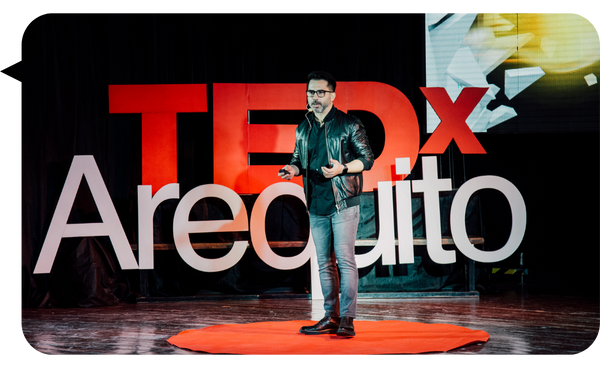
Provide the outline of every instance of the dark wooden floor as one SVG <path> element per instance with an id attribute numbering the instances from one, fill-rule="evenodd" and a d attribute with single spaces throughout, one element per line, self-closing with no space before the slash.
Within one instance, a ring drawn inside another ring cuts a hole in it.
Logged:
<path id="1" fill-rule="evenodd" d="M 201 354 L 171 346 L 166 340 L 181 331 L 226 323 L 245 323 L 261 321 L 318 320 L 323 314 L 321 302 L 304 299 L 261 299 L 255 300 L 189 301 L 124 304 L 110 307 L 83 309 L 27 309 L 22 311 L 22 327 L 26 339 L 33 348 L 45 354 Z M 457 349 L 445 354 L 575 354 L 586 350 L 597 337 L 600 325 L 598 297 L 555 296 L 511 290 L 506 290 L 498 294 L 483 295 L 479 298 L 393 299 L 359 299 L 357 314 L 361 320 L 399 320 L 430 323 L 449 323 L 489 332 L 489 342 Z"/>

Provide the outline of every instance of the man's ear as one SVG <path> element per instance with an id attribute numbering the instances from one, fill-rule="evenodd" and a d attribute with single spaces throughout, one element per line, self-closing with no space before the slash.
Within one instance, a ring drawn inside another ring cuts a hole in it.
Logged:
<path id="1" fill-rule="evenodd" d="M 333 102 L 336 96 L 336 94 L 337 93 L 333 92 L 331 94 L 331 101 Z"/>

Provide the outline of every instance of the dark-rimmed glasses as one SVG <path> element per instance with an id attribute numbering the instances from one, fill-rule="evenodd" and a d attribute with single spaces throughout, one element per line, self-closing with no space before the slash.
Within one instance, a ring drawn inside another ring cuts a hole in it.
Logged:
<path id="1" fill-rule="evenodd" d="M 306 93 L 308 97 L 314 97 L 315 94 L 320 98 L 324 97 L 326 93 L 333 93 L 333 91 L 318 90 L 316 91 L 311 90 L 307 90 Z"/>

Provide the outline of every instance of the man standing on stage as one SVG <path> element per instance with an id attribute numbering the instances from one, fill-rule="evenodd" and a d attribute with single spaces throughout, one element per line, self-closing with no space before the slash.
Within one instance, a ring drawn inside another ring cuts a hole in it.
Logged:
<path id="1" fill-rule="evenodd" d="M 296 128 L 296 144 L 291 162 L 280 171 L 279 176 L 289 181 L 294 176 L 302 175 L 312 235 L 316 249 L 320 280 L 324 298 L 325 317 L 315 325 L 301 327 L 300 332 L 306 334 L 335 334 L 348 337 L 355 336 L 353 321 L 356 315 L 358 276 L 354 250 L 360 211 L 360 196 L 362 192 L 362 171 L 370 169 L 374 162 L 374 157 L 364 128 L 360 120 L 337 109 L 332 105 L 335 98 L 336 80 L 327 72 L 314 72 L 309 74 L 307 88 L 307 104 L 310 108 L 305 120 Z M 338 265 L 340 270 L 341 280 L 338 276 Z"/>

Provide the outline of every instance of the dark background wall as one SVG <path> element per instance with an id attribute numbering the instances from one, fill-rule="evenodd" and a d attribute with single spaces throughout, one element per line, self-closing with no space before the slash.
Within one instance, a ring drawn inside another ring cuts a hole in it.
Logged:
<path id="1" fill-rule="evenodd" d="M 23 230 L 23 305 L 32 307 L 47 304 L 48 291 L 60 281 L 50 275 L 32 275 L 33 270 L 72 159 L 74 155 L 94 155 L 128 236 L 134 243 L 137 224 L 136 188 L 141 182 L 141 118 L 135 114 L 108 114 L 107 85 L 112 84 L 181 84 L 203 83 L 208 85 L 208 113 L 178 114 L 178 167 L 181 196 L 194 187 L 212 182 L 212 83 L 303 83 L 311 70 L 327 70 L 340 81 L 376 81 L 388 84 L 403 92 L 413 104 L 422 127 L 421 144 L 428 138 L 424 128 L 425 99 L 418 89 L 425 84 L 423 14 L 405 15 L 45 15 L 32 22 L 23 37 L 23 55 L 18 74 L 23 86 Z M 578 129 L 566 132 L 540 130 L 517 135 L 499 130 L 476 135 L 489 154 L 462 156 L 454 146 L 439 157 L 441 177 L 453 177 L 457 188 L 466 179 L 486 174 L 504 177 L 513 183 L 523 194 L 528 210 L 528 225 L 525 239 L 516 254 L 498 266 L 517 267 L 522 259 L 529 272 L 528 281 L 546 289 L 597 293 L 599 275 L 598 202 L 598 104 L 588 120 L 578 121 Z M 491 249 L 504 245 L 510 229 L 510 215 L 506 201 L 495 193 L 484 192 L 481 196 L 486 243 Z M 110 248 L 101 244 L 86 245 L 115 268 L 108 276 L 118 295 L 126 296 L 138 281 L 120 275 Z M 99 220 L 90 199 L 83 187 L 70 221 L 90 222 Z M 375 150 L 382 148 L 384 140 L 377 118 L 364 113 L 363 118 Z M 57 261 L 76 245 L 63 240 Z M 410 178 L 419 179 L 420 161 Z M 181 271 L 180 277 L 189 279 L 190 271 Z M 563 112 L 568 125 L 569 106 Z M 285 161 L 285 156 L 269 159 Z"/>

